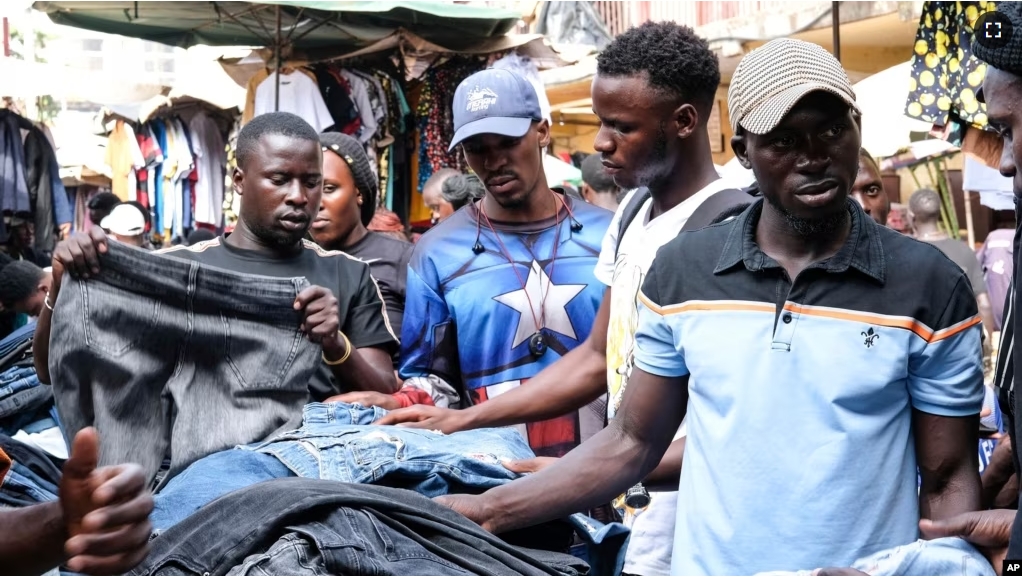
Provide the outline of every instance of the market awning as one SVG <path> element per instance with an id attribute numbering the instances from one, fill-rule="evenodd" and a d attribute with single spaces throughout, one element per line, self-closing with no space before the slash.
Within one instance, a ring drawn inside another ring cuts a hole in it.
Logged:
<path id="1" fill-rule="evenodd" d="M 261 2 L 144 2 L 38 1 L 33 4 L 34 9 L 44 12 L 56 23 L 101 32 L 143 39 L 180 47 L 202 44 L 217 46 L 276 46 L 278 42 L 277 18 L 280 17 L 280 44 L 305 52 L 327 49 L 348 52 L 362 48 L 383 39 L 399 28 L 403 28 L 431 42 L 455 49 L 467 47 L 481 39 L 504 35 L 519 21 L 521 15 L 515 11 L 434 1 L 400 1 L 388 0 L 354 1 L 268 0 Z"/>
<path id="2" fill-rule="evenodd" d="M 513 34 L 481 40 L 468 49 L 456 50 L 430 42 L 406 30 L 400 29 L 383 39 L 353 52 L 338 54 L 327 60 L 338 61 L 398 50 L 410 61 L 405 64 L 410 72 L 415 69 L 414 61 L 421 54 L 486 54 L 513 49 L 520 54 L 528 57 L 542 70 L 565 66 L 570 63 L 540 35 L 517 35 Z M 256 49 L 244 57 L 220 58 L 219 63 L 230 78 L 240 87 L 246 87 L 249 79 L 272 62 L 272 49 Z M 299 66 L 312 63 L 291 58 L 289 64 Z"/>

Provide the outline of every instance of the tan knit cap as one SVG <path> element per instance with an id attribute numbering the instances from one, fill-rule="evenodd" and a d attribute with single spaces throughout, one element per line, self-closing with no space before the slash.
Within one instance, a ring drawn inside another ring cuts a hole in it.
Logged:
<path id="1" fill-rule="evenodd" d="M 728 92 L 728 104 L 732 128 L 736 133 L 739 126 L 754 134 L 766 134 L 773 130 L 796 104 L 809 93 L 822 90 L 838 96 L 857 112 L 859 111 L 850 81 L 841 64 L 827 51 L 819 45 L 799 40 L 785 38 L 771 41 L 747 54 L 739 63 L 732 77 Z"/>

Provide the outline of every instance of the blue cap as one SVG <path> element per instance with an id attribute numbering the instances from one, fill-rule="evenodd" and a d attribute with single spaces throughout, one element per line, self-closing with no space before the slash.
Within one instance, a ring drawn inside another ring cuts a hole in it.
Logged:
<path id="1" fill-rule="evenodd" d="M 501 69 L 487 69 L 470 76 L 459 85 L 453 98 L 453 110 L 455 134 L 449 149 L 453 150 L 458 144 L 471 137 L 481 134 L 495 134 L 517 138 L 526 135 L 533 121 L 539 121 L 543 118 L 535 89 L 526 79 L 510 71 Z"/>

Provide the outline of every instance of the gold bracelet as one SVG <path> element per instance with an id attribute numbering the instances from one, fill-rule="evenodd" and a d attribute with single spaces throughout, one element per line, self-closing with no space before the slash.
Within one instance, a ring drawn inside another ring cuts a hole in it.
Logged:
<path id="1" fill-rule="evenodd" d="M 341 358 L 335 361 L 328 360 L 324 353 L 321 354 L 322 358 L 325 363 L 330 366 L 337 366 L 346 362 L 350 356 L 353 349 L 351 344 L 346 335 L 342 331 L 337 331 L 344 341 L 346 346 L 346 352 Z"/>

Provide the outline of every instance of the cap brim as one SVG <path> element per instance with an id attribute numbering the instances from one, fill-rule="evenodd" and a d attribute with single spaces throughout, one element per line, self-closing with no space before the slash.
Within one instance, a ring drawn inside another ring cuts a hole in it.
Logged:
<path id="1" fill-rule="evenodd" d="M 457 130 L 448 151 L 453 150 L 457 145 L 474 136 L 481 134 L 495 134 L 508 137 L 519 138 L 525 135 L 529 130 L 534 120 L 530 118 L 486 117 L 466 124 Z"/>
<path id="2" fill-rule="evenodd" d="M 738 124 L 743 128 L 751 133 L 761 135 L 766 134 L 774 130 L 783 119 L 799 101 L 809 94 L 818 91 L 823 91 L 834 95 L 850 106 L 855 111 L 860 112 L 859 108 L 855 101 L 839 91 L 830 86 L 817 83 L 806 83 L 789 88 L 777 94 L 761 104 L 740 120 Z"/>

